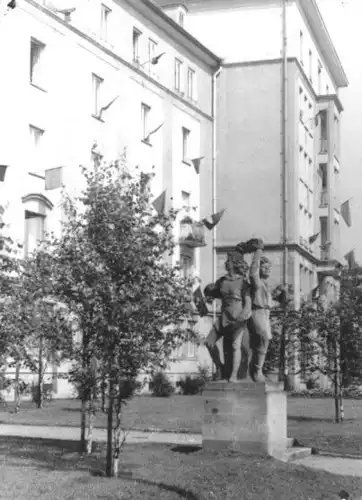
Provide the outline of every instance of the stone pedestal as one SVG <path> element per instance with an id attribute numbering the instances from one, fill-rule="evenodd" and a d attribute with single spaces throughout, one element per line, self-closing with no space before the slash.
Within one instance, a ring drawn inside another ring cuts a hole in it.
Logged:
<path id="1" fill-rule="evenodd" d="M 203 392 L 204 404 L 204 418 L 202 430 L 203 448 L 215 450 L 229 449 L 250 455 L 268 455 L 284 461 L 287 451 L 287 409 L 286 394 L 280 384 L 272 383 L 255 383 L 251 381 L 241 381 L 237 383 L 215 382 L 208 383 Z"/>

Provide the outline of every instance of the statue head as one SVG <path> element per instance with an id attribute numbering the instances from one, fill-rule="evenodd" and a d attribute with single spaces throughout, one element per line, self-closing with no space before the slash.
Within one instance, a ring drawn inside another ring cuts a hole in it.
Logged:
<path id="1" fill-rule="evenodd" d="M 264 279 L 266 279 L 270 277 L 272 265 L 271 260 L 265 256 L 262 256 L 260 260 L 260 277 Z"/>
<path id="2" fill-rule="evenodd" d="M 243 276 L 244 276 L 248 273 L 249 267 L 247 263 L 244 259 L 242 254 L 236 251 L 232 251 L 227 253 L 227 259 L 225 263 L 225 267 L 228 272 L 234 272 Z"/>

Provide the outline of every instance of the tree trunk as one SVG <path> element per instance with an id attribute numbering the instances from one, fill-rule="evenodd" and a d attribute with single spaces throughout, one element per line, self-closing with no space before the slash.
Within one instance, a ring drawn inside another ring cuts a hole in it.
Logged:
<path id="1" fill-rule="evenodd" d="M 109 394 L 108 407 L 107 430 L 107 444 L 106 467 L 106 475 L 109 477 L 113 477 L 113 417 L 113 412 L 114 392 L 113 388 L 114 382 L 111 375 L 109 382 Z"/>
<path id="2" fill-rule="evenodd" d="M 41 333 L 39 340 L 39 349 L 38 370 L 38 377 L 37 404 L 37 408 L 41 409 L 42 408 L 43 408 L 43 358 L 43 336 Z"/>
<path id="3" fill-rule="evenodd" d="M 340 423 L 342 419 L 341 413 L 342 401 L 341 387 L 340 366 L 340 361 L 338 343 L 337 338 L 335 341 L 335 355 L 334 378 L 334 387 L 335 409 L 335 419 L 336 423 Z"/>
<path id="4" fill-rule="evenodd" d="M 114 431 L 114 441 L 113 462 L 113 466 L 112 475 L 117 478 L 119 471 L 119 459 L 122 446 L 124 442 L 121 441 L 121 431 L 122 433 L 121 424 L 121 405 L 119 404 L 117 409 L 116 424 Z"/>
<path id="5" fill-rule="evenodd" d="M 20 389 L 19 385 L 20 371 L 20 362 L 16 364 L 15 374 L 14 389 L 15 409 L 15 413 L 18 413 L 20 408 Z"/>
<path id="6" fill-rule="evenodd" d="M 87 427 L 86 448 L 86 454 L 91 454 L 92 452 L 93 438 L 93 432 L 95 416 L 94 401 L 93 395 L 90 396 L 88 403 L 88 423 Z"/>
<path id="7" fill-rule="evenodd" d="M 87 450 L 86 447 L 86 425 L 87 405 L 87 400 L 85 391 L 83 391 L 81 403 L 81 435 L 80 439 L 81 443 L 81 451 L 85 454 Z"/>
<path id="8" fill-rule="evenodd" d="M 106 411 L 106 389 L 107 387 L 106 378 L 105 374 L 102 375 L 101 388 L 101 410 L 104 414 Z"/>

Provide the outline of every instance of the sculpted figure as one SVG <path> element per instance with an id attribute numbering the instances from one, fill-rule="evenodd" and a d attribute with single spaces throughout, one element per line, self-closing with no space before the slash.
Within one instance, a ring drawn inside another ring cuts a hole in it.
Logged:
<path id="1" fill-rule="evenodd" d="M 248 319 L 251 317 L 251 309 L 252 303 L 249 283 L 247 278 L 248 264 L 244 261 L 243 254 L 237 251 L 233 251 L 228 254 L 225 266 L 227 274 L 218 280 L 213 284 L 207 285 L 204 291 L 205 296 L 210 300 L 221 299 L 221 316 L 214 325 L 207 338 L 205 344 L 216 367 L 216 378 L 219 380 L 227 380 L 237 383 L 242 354 L 242 339 L 245 332 Z M 221 362 L 219 350 L 215 343 L 222 337 L 224 338 L 224 344 L 225 362 Z M 231 346 L 231 359 L 230 366 L 227 365 L 230 358 L 225 351 L 227 345 Z"/>
<path id="2" fill-rule="evenodd" d="M 245 253 L 253 253 L 252 261 L 250 269 L 250 278 L 252 302 L 252 308 L 251 319 L 248 323 L 250 342 L 250 348 L 252 352 L 252 356 L 249 366 L 249 373 L 253 381 L 258 382 L 264 382 L 265 380 L 262 371 L 270 340 L 271 340 L 270 310 L 272 305 L 272 299 L 268 284 L 268 280 L 271 273 L 271 262 L 267 257 L 262 255 L 263 247 L 264 249 L 263 241 L 259 239 L 251 239 L 245 244 L 240 244 L 239 249 Z"/>

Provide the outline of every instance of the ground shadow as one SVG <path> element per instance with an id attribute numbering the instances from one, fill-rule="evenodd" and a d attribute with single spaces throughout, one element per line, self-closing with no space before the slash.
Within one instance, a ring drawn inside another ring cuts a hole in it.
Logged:
<path id="1" fill-rule="evenodd" d="M 178 486 L 156 481 L 152 481 L 138 476 L 131 471 L 124 470 L 118 474 L 118 478 L 123 480 L 136 482 L 140 484 L 152 486 L 156 486 L 162 490 L 174 493 L 180 495 L 182 499 L 187 500 L 199 500 L 198 498 L 192 491 Z M 104 472 L 99 470 L 91 471 L 91 475 L 95 477 L 105 477 Z"/>
<path id="2" fill-rule="evenodd" d="M 186 454 L 197 452 L 202 450 L 202 448 L 201 446 L 191 445 L 178 445 L 170 449 L 172 450 L 170 451 L 174 452 Z"/>
<path id="3" fill-rule="evenodd" d="M 288 421 L 303 422 L 329 422 L 334 423 L 335 421 L 334 417 L 327 417 L 327 418 L 323 416 L 319 417 L 299 416 L 288 415 Z M 352 422 L 356 421 L 356 419 L 346 418 L 348 419 L 344 419 L 344 422 Z"/>
<path id="4" fill-rule="evenodd" d="M 104 457 L 100 452 L 105 449 L 104 443 L 94 443 L 94 453 L 87 456 L 82 455 L 79 442 L 55 439 L 28 438 L 8 436 L 4 436 L 0 438 L 0 456 L 3 455 L 7 457 L 7 463 L 14 467 L 35 467 L 49 470 L 68 471 L 70 470 L 75 471 L 85 472 L 93 476 L 105 477 L 102 469 Z M 143 466 L 136 463 L 126 462 L 121 465 L 122 468 L 118 478 L 127 481 L 134 481 L 141 484 L 155 486 L 162 490 L 172 492 L 178 494 L 181 498 L 191 500 L 198 500 L 198 497 L 191 491 L 179 486 L 156 481 L 152 481 L 142 477 L 136 472 Z M 189 453 L 193 451 L 199 451 L 201 447 L 191 446 L 177 446 L 172 450 L 184 453 Z M 137 449 L 141 445 L 133 444 L 128 445 L 130 449 Z M 79 482 L 88 481 L 87 477 L 79 479 Z M 148 445 L 142 445 L 144 448 Z"/>

